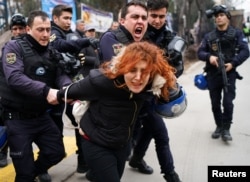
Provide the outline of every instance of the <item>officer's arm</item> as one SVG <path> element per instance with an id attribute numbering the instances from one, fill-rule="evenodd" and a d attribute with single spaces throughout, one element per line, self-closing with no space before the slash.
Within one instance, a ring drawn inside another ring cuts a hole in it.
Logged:
<path id="1" fill-rule="evenodd" d="M 93 86 L 90 81 L 89 76 L 87 76 L 87 77 L 79 81 L 72 84 L 68 90 L 67 94 L 67 98 L 69 99 L 78 100 L 88 100 L 86 101 L 96 100 L 102 92 L 94 87 Z M 57 98 L 60 103 L 63 99 L 65 94 L 66 88 L 59 90 L 57 94 Z"/>
<path id="2" fill-rule="evenodd" d="M 198 49 L 197 54 L 199 60 L 208 62 L 211 55 L 209 51 L 209 47 L 207 42 L 208 42 L 206 37 L 208 36 L 205 36 L 202 41 Z"/>
<path id="3" fill-rule="evenodd" d="M 75 40 L 66 40 L 62 37 L 60 35 L 56 35 L 55 33 L 51 35 L 51 42 L 52 46 L 58 50 L 60 52 L 70 52 L 79 53 L 82 48 L 87 47 L 90 45 L 90 40 L 87 38 L 82 38 Z"/>
<path id="4" fill-rule="evenodd" d="M 238 53 L 232 58 L 231 62 L 234 68 L 235 68 L 240 65 L 245 61 L 246 61 L 249 56 L 249 49 L 247 40 L 244 36 L 243 32 L 241 31 L 237 31 L 236 37 L 237 36 Z"/>
<path id="5" fill-rule="evenodd" d="M 22 52 L 20 46 L 14 41 L 10 41 L 5 47 L 3 54 L 3 69 L 6 81 L 9 87 L 14 90 L 22 94 L 39 98 L 43 99 L 46 95 L 47 89 L 46 84 L 42 82 L 33 80 L 26 75 L 24 73 L 24 68 Z"/>

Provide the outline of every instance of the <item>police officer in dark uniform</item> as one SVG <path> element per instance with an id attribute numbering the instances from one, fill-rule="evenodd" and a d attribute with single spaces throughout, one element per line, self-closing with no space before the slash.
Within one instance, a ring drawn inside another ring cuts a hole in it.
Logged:
<path id="1" fill-rule="evenodd" d="M 52 27 L 51 34 L 51 45 L 56 48 L 60 52 L 62 52 L 79 53 L 82 48 L 91 45 L 91 40 L 87 38 L 83 38 L 72 40 L 66 40 L 66 35 L 73 32 L 71 29 L 72 11 L 73 13 L 72 7 L 65 5 L 59 4 L 54 7 L 52 13 L 52 17 L 53 21 L 51 23 Z"/>
<path id="2" fill-rule="evenodd" d="M 11 18 L 10 25 L 11 36 L 11 39 L 14 39 L 19 36 L 25 33 L 26 33 L 26 22 L 25 18 L 22 14 L 16 13 L 18 14 L 14 14 Z M 7 143 L 1 151 L 0 149 L 0 167 L 4 167 L 7 166 L 7 157 L 8 149 L 8 145 Z M 0 125 L 3 125 L 1 118 L 0 120 Z"/>
<path id="3" fill-rule="evenodd" d="M 33 182 L 38 175 L 46 173 L 48 169 L 62 160 L 65 155 L 65 151 L 60 131 L 51 118 L 48 113 L 51 108 L 58 103 L 56 95 L 58 89 L 70 84 L 71 80 L 57 65 L 59 60 L 54 60 L 58 53 L 49 45 L 49 40 L 51 28 L 50 20 L 47 14 L 42 11 L 34 11 L 30 13 L 27 23 L 27 34 L 18 39 L 9 41 L 5 46 L 3 50 L 1 76 L 0 75 L 1 87 L 0 92 L 1 98 L 1 102 L 3 109 L 3 117 L 8 133 L 8 141 L 10 149 L 10 155 L 12 159 L 16 174 L 15 182 Z M 38 158 L 34 161 L 32 145 L 33 141 L 38 146 L 39 150 Z"/>
<path id="4" fill-rule="evenodd" d="M 146 163 L 143 159 L 149 143 L 152 137 L 156 140 L 156 150 L 159 161 L 161 165 L 162 171 L 165 175 L 164 178 L 172 180 L 176 179 L 174 182 L 180 181 L 178 176 L 174 169 L 173 162 L 171 154 L 169 147 L 169 143 L 168 134 L 164 123 L 162 119 L 153 111 L 151 102 L 145 104 L 137 122 L 138 125 L 135 129 L 135 135 L 137 135 L 137 131 L 140 132 L 141 124 L 150 131 L 147 134 L 147 140 L 144 146 L 143 151 L 133 156 L 133 159 L 129 163 L 131 167 L 136 168 L 141 172 L 147 174 L 153 174 L 153 169 L 149 166 Z M 117 54 L 124 45 L 127 45 L 135 41 L 141 41 L 144 37 L 147 30 L 148 21 L 147 20 L 148 9 L 142 2 L 136 1 L 130 1 L 126 6 L 121 9 L 121 14 L 120 25 L 118 29 L 104 33 L 100 40 L 100 46 L 102 58 L 102 61 L 106 61 L 110 60 L 113 55 Z"/>
<path id="5" fill-rule="evenodd" d="M 198 50 L 198 58 L 206 63 L 205 72 L 206 70 L 207 76 L 208 88 L 210 96 L 212 106 L 212 110 L 215 121 L 216 127 L 215 131 L 211 134 L 213 139 L 219 138 L 221 136 L 224 141 L 231 141 L 232 137 L 230 133 L 230 129 L 233 119 L 233 110 L 234 106 L 233 101 L 236 96 L 236 79 L 241 78 L 235 69 L 239 66 L 249 57 L 249 50 L 247 40 L 244 36 L 242 31 L 231 26 L 230 25 L 231 14 L 228 9 L 225 5 L 215 5 L 211 10 L 207 10 L 206 13 L 208 18 L 214 16 L 215 20 L 216 28 L 210 32 L 205 35 Z M 225 67 L 226 74 L 227 80 L 224 80 L 228 83 L 223 82 L 223 73 L 219 67 L 219 52 L 224 62 L 223 66 Z"/>
<path id="6" fill-rule="evenodd" d="M 175 182 L 179 182 L 180 180 L 177 174 L 174 169 L 174 162 L 172 154 L 170 149 L 168 132 L 164 122 L 162 118 L 155 113 L 150 107 L 145 107 L 144 114 L 140 119 L 143 125 L 138 134 L 134 148 L 132 157 L 130 158 L 129 165 L 132 167 L 136 167 L 140 170 L 138 172 L 147 173 L 147 170 L 143 170 L 142 165 L 138 165 L 143 163 L 143 158 L 145 155 L 151 140 L 153 137 L 155 140 L 156 148 L 158 160 L 161 167 L 161 171 L 164 175 L 164 178 L 168 181 Z M 147 31 L 145 35 L 145 39 L 157 45 L 165 51 L 166 57 L 168 57 L 169 64 L 176 68 L 176 76 L 179 77 L 183 73 L 184 67 L 182 56 L 182 51 L 184 50 L 185 44 L 184 40 L 177 36 L 166 27 L 166 17 L 169 4 L 167 0 L 147 0 L 148 16 L 148 26 Z M 178 41 L 182 41 L 182 45 L 178 51 L 171 48 L 172 43 L 173 45 L 176 38 Z"/>
<path id="7" fill-rule="evenodd" d="M 51 39 L 51 45 L 55 48 L 60 52 L 65 53 L 69 53 L 77 59 L 82 60 L 79 69 L 83 65 L 86 60 L 84 54 L 79 54 L 82 49 L 92 45 L 92 40 L 85 37 L 81 37 L 77 36 L 71 29 L 72 17 L 72 11 L 73 13 L 72 7 L 66 5 L 58 4 L 53 8 L 52 13 L 52 19 L 51 26 L 52 24 Z M 78 129 L 75 130 L 77 149 L 76 153 L 77 155 L 77 167 L 76 171 L 80 173 L 84 173 L 88 170 L 84 159 L 80 141 L 81 135 L 80 137 Z M 52 117 L 59 127 L 61 131 L 63 130 L 62 115 L 62 107 L 58 107 L 53 111 L 51 113 Z M 72 114 L 72 107 L 73 106 L 69 105 L 66 111 L 71 120 L 73 125 L 78 126 Z M 77 70 L 73 70 L 68 73 L 73 80 L 80 79 L 80 75 L 77 75 L 78 71 Z"/>

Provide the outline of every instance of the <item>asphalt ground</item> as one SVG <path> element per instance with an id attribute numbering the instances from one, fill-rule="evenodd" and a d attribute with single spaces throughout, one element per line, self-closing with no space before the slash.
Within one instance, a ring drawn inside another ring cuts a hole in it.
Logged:
<path id="1" fill-rule="evenodd" d="M 168 129 L 170 140 L 170 144 L 175 163 L 175 169 L 183 182 L 208 182 L 208 166 L 250 166 L 250 124 L 249 120 L 250 104 L 248 96 L 250 92 L 250 77 L 249 73 L 250 67 L 250 60 L 248 59 L 243 65 L 238 68 L 239 73 L 245 78 L 241 81 L 237 80 L 237 95 L 234 102 L 235 106 L 233 123 L 231 129 L 233 141 L 225 143 L 220 139 L 212 139 L 211 135 L 215 128 L 208 91 L 201 91 L 195 87 L 193 81 L 195 74 L 201 73 L 204 65 L 202 62 L 198 62 L 189 67 L 179 79 L 179 83 L 183 86 L 187 94 L 188 106 L 185 112 L 177 118 L 171 119 L 166 119 L 165 123 Z M 87 181 L 84 174 L 76 173 L 76 156 L 75 152 L 76 148 L 74 135 L 74 131 L 69 129 L 64 129 L 64 139 L 67 157 L 57 165 L 53 167 L 49 170 L 53 182 L 82 182 Z M 127 165 L 126 166 L 121 182 L 151 182 L 155 181 L 159 182 L 163 182 L 164 180 L 160 171 L 160 167 L 156 155 L 153 139 L 145 156 L 146 162 L 154 169 L 154 173 L 150 175 L 141 174 Z M 13 166 L 9 157 L 8 159 L 9 165 L 4 168 L 0 168 L 0 182 L 13 182 L 15 174 Z M 38 150 L 34 148 L 35 158 Z"/>

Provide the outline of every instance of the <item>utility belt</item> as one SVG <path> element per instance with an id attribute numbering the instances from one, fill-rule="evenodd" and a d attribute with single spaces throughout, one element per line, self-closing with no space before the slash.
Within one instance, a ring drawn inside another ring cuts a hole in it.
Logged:
<path id="1" fill-rule="evenodd" d="M 45 112 L 37 113 L 26 113 L 22 112 L 8 111 L 4 111 L 3 114 L 3 119 L 6 120 L 21 120 L 32 119 L 37 118 L 43 115 L 44 113 L 45 115 Z"/>

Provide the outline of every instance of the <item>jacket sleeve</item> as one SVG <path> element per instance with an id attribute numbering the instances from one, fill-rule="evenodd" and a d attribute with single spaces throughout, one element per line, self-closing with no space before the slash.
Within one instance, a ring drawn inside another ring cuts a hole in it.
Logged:
<path id="1" fill-rule="evenodd" d="M 236 55 L 232 58 L 231 62 L 235 68 L 240 65 L 245 61 L 246 61 L 249 56 L 249 49 L 247 40 L 244 36 L 243 32 L 240 30 L 238 30 L 236 35 L 237 37 L 237 47 L 238 51 Z"/>
<path id="2" fill-rule="evenodd" d="M 4 50 L 2 58 L 3 70 L 5 77 L 7 83 L 10 88 L 22 94 L 33 97 L 40 98 L 44 98 L 44 96 L 46 96 L 47 88 L 46 84 L 42 82 L 34 80 L 33 80 L 26 75 L 24 73 L 24 69 L 23 58 L 22 54 L 21 49 L 18 44 L 14 41 L 10 41 L 10 42 L 6 44 Z"/>
<path id="3" fill-rule="evenodd" d="M 54 37 L 54 40 L 51 41 L 51 45 L 60 52 L 72 52 L 76 53 L 80 52 L 81 49 L 90 45 L 90 40 L 87 38 L 82 38 L 75 40 L 65 40 L 65 38 L 56 30 L 52 31 L 52 36 L 50 37 Z"/>
<path id="4" fill-rule="evenodd" d="M 209 57 L 211 56 L 209 49 L 209 46 L 207 37 L 208 35 L 206 34 L 201 43 L 198 49 L 197 54 L 199 60 L 207 62 L 209 61 Z"/>
<path id="5" fill-rule="evenodd" d="M 81 100 L 88 100 L 86 101 L 96 100 L 99 96 L 99 92 L 101 92 L 100 90 L 96 89 L 90 81 L 90 79 L 88 75 L 87 77 L 79 81 L 72 84 L 69 88 L 67 93 L 67 97 L 68 99 Z M 58 101 L 63 101 L 61 100 L 65 97 L 64 96 L 66 89 L 62 89 L 58 91 L 57 95 Z"/>

